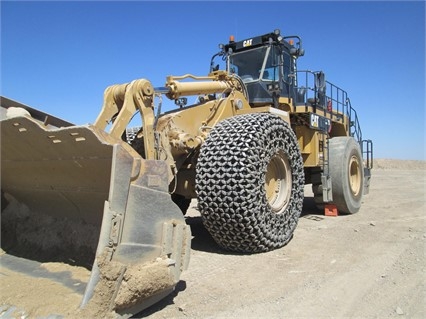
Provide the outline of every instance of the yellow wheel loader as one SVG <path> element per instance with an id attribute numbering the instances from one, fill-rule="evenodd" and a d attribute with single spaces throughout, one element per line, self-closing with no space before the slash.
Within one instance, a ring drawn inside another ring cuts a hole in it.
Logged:
<path id="1" fill-rule="evenodd" d="M 184 215 L 192 199 L 196 199 L 203 223 L 218 245 L 228 250 L 247 253 L 263 252 L 284 246 L 291 238 L 302 210 L 305 184 L 312 184 L 316 204 L 321 210 L 326 205 L 333 205 L 341 212 L 351 214 L 360 210 L 363 195 L 368 193 L 373 153 L 372 140 L 363 140 L 357 115 L 351 104 L 346 91 L 327 81 L 322 71 L 297 70 L 297 61 L 304 53 L 300 36 L 283 36 L 278 29 L 270 33 L 239 41 L 230 38 L 211 59 L 209 75 L 203 76 L 185 75 L 168 77 L 164 87 L 154 87 L 146 78 L 111 86 L 105 90 L 102 110 L 93 125 L 77 126 L 6 98 L 1 99 L 1 141 L 2 247 L 8 254 L 42 261 L 61 261 L 86 267 L 92 271 L 80 307 L 84 310 L 94 300 L 103 298 L 109 312 L 125 317 L 133 315 L 162 298 L 172 291 L 189 262 L 191 232 L 185 222 Z M 162 97 L 175 101 L 177 109 L 166 112 L 161 111 Z M 7 210 L 12 200 L 28 207 L 25 214 Z M 129 127 L 135 112 L 141 115 L 141 127 Z M 196 103 L 188 105 L 187 100 L 192 96 Z"/>

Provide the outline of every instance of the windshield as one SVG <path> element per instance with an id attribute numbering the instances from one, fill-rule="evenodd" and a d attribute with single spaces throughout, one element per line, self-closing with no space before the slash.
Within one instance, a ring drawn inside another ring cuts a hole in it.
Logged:
<path id="1" fill-rule="evenodd" d="M 274 53 L 276 51 L 270 46 L 266 46 L 233 54 L 230 58 L 230 72 L 237 74 L 241 77 L 244 82 L 256 81 L 260 79 L 263 81 L 279 81 L 279 67 L 281 64 L 279 59 L 279 55 Z"/>

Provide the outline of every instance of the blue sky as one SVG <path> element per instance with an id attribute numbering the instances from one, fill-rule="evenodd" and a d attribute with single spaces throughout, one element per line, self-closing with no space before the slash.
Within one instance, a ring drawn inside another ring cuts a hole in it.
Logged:
<path id="1" fill-rule="evenodd" d="M 93 123 L 101 108 L 104 89 L 111 84 L 124 83 L 139 78 L 149 79 L 155 86 L 163 86 L 168 75 L 179 75 L 190 73 L 197 75 L 207 75 L 211 56 L 218 51 L 218 44 L 227 42 L 231 33 L 238 40 L 273 31 L 278 27 L 284 35 L 300 35 L 306 52 L 299 62 L 299 69 L 324 70 L 327 79 L 347 91 L 360 119 L 364 138 L 373 139 L 375 158 L 425 159 L 425 1 L 336 2 L 280 1 L 171 1 L 120 1 L 67 1 L 29 2 L 1 1 L 1 95 L 8 97 L 77 124 Z"/>

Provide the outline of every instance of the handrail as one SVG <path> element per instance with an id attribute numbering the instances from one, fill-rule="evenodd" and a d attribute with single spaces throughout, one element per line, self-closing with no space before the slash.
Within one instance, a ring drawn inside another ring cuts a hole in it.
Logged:
<path id="1" fill-rule="evenodd" d="M 316 80 L 317 74 L 321 71 L 299 70 L 298 73 L 305 73 L 304 85 L 298 84 L 297 89 L 305 88 L 303 95 L 303 103 L 308 104 L 312 100 L 319 106 L 332 113 L 338 113 L 346 115 L 349 120 L 350 135 L 355 137 L 360 143 L 362 139 L 362 134 L 360 125 L 356 111 L 351 105 L 350 100 L 346 91 L 334 84 L 328 81 L 325 81 L 325 88 L 319 88 Z M 345 118 L 337 118 L 344 123 Z M 298 76 L 299 80 L 304 77 Z M 319 98 L 320 94 L 323 97 Z"/>
<path id="2" fill-rule="evenodd" d="M 349 121 L 349 135 L 355 138 L 359 143 L 363 157 L 365 154 L 367 168 L 372 168 L 373 164 L 373 144 L 371 140 L 363 140 L 361 127 L 356 110 L 352 107 L 350 98 L 348 96 L 347 92 L 341 88 L 328 81 L 324 81 L 324 87 L 318 87 L 320 81 L 317 78 L 320 71 L 300 70 L 297 73 L 304 73 L 304 86 L 297 82 L 297 84 L 295 92 L 303 91 L 303 101 L 300 101 L 300 95 L 296 95 L 296 103 L 303 103 L 308 106 L 309 105 L 313 106 L 316 111 L 316 107 L 320 107 L 332 114 L 344 114 Z M 345 117 L 337 117 L 337 121 L 342 121 L 344 125 Z M 301 75 L 298 79 L 303 79 Z"/>

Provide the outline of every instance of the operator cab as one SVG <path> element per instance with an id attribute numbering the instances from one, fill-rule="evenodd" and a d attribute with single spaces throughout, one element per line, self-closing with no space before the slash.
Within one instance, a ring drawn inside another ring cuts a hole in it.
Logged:
<path id="1" fill-rule="evenodd" d="M 222 51 L 215 55 L 212 59 L 211 71 L 217 70 L 218 66 L 214 67 L 213 59 L 217 56 L 221 56 L 226 63 L 225 69 L 230 73 L 238 75 L 246 85 L 249 96 L 249 100 L 250 104 L 255 105 L 276 104 L 278 96 L 284 96 L 293 97 L 294 88 L 297 86 L 296 79 L 296 61 L 298 57 L 303 55 L 304 51 L 301 47 L 301 39 L 297 36 L 293 36 L 285 37 L 281 36 L 279 30 L 275 30 L 274 32 L 244 40 L 235 42 L 232 35 L 228 44 L 224 45 L 220 45 Z M 287 41 L 284 39 L 298 39 L 297 46 L 293 46 L 293 40 Z"/>

